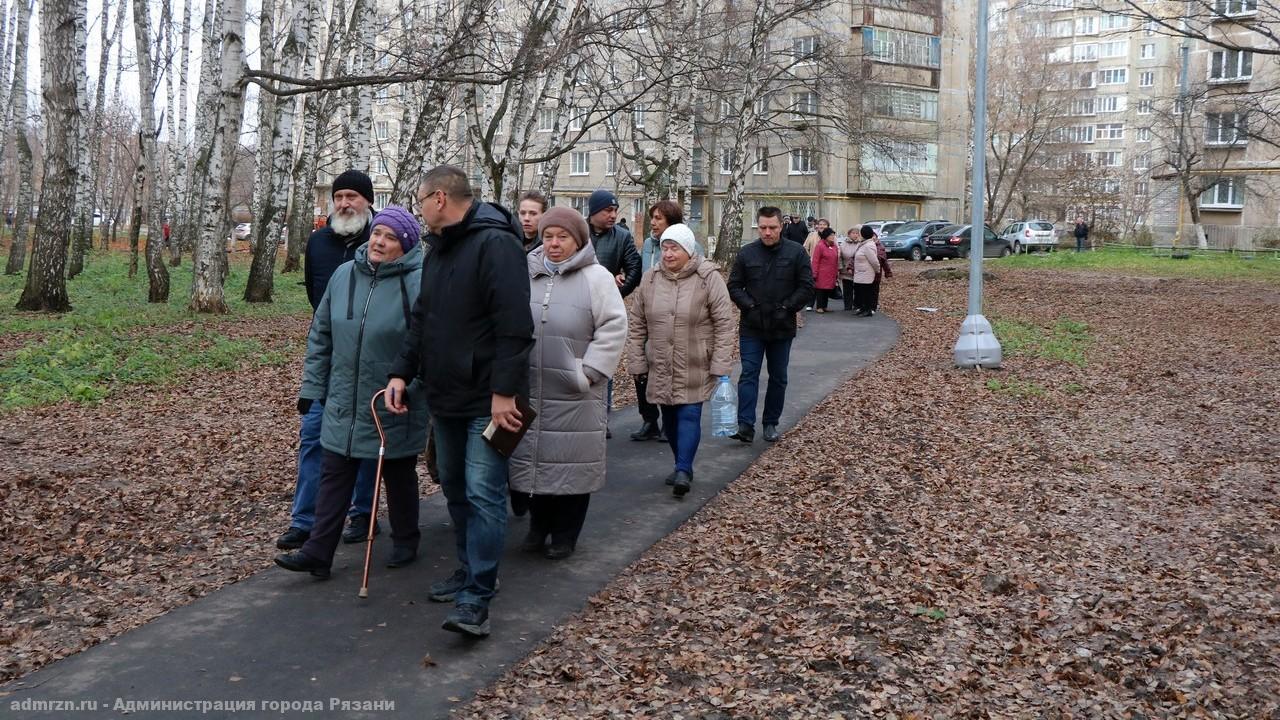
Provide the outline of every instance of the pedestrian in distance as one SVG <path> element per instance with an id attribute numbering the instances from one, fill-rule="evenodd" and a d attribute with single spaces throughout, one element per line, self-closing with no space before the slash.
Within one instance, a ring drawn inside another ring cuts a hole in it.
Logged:
<path id="1" fill-rule="evenodd" d="M 529 404 L 536 417 L 510 459 L 510 491 L 529 503 L 531 525 L 521 548 L 556 561 L 574 553 L 592 494 L 604 486 L 606 470 L 606 386 L 615 371 L 626 341 L 627 311 L 610 272 L 597 263 L 586 222 L 578 211 L 556 206 L 543 215 L 538 226 L 542 242 L 527 255 L 527 263 L 534 345 L 529 362 Z"/>
<path id="2" fill-rule="evenodd" d="M 662 261 L 643 276 L 636 299 L 631 303 L 627 347 L 627 366 L 631 373 L 647 377 L 647 397 L 660 407 L 667 439 L 674 457 L 674 469 L 666 481 L 677 498 L 689 492 L 693 478 L 693 465 L 700 440 L 702 406 L 711 396 L 720 378 L 730 374 L 735 330 L 729 291 L 715 264 L 698 253 L 692 230 L 683 224 L 674 224 L 662 232 Z"/>
<path id="3" fill-rule="evenodd" d="M 738 431 L 731 437 L 746 443 L 754 441 L 757 400 L 761 367 L 766 361 L 769 376 L 762 418 L 764 439 L 772 443 L 780 437 L 777 428 L 784 407 L 790 349 L 796 333 L 796 313 L 812 301 L 814 293 L 812 266 L 802 247 L 781 241 L 781 210 L 767 205 L 757 210 L 757 228 L 759 239 L 744 246 L 736 256 L 727 285 L 732 299 L 741 311 L 739 342 L 742 370 L 738 385 Z"/>
<path id="4" fill-rule="evenodd" d="M 868 317 L 873 314 L 872 296 L 873 284 L 880 269 L 874 238 L 875 232 L 868 224 L 860 227 L 860 236 L 852 254 L 850 265 L 854 299 L 854 309 L 857 316 Z"/>
<path id="5" fill-rule="evenodd" d="M 879 269 L 872 284 L 870 303 L 872 314 L 879 311 L 879 300 L 882 281 L 893 276 L 888 257 L 887 250 L 881 241 L 879 233 L 874 233 L 873 240 L 875 244 Z"/>
<path id="6" fill-rule="evenodd" d="M 809 233 L 808 227 L 804 221 L 799 215 L 789 216 L 787 220 L 784 224 L 783 233 L 783 238 L 801 245 L 803 245 Z"/>
<path id="7" fill-rule="evenodd" d="M 1073 230 L 1076 246 L 1075 250 L 1077 253 L 1085 251 L 1088 247 L 1089 227 L 1086 223 L 1083 217 L 1077 216 Z"/>
<path id="8" fill-rule="evenodd" d="M 373 185 L 369 177 L 358 170 L 347 170 L 334 179 L 331 192 L 332 208 L 324 224 L 310 234 L 305 248 L 303 284 L 314 314 L 325 294 L 331 277 L 338 267 L 355 259 L 357 249 L 369 241 L 372 224 Z M 301 419 L 296 480 L 289 527 L 276 541 L 276 547 L 283 550 L 300 549 L 309 537 L 315 520 L 315 505 L 322 472 L 322 448 L 321 443 L 324 401 L 312 402 Z M 381 531 L 371 509 L 376 462 L 361 463 L 350 504 L 348 527 L 341 537 L 345 543 L 365 541 L 372 521 L 375 534 Z"/>
<path id="9" fill-rule="evenodd" d="M 548 210 L 548 202 L 545 196 L 537 191 L 528 191 L 521 194 L 517 207 L 517 213 L 522 231 L 521 239 L 523 248 L 526 253 L 538 246 L 542 240 L 538 231 L 538 222 L 543 213 Z"/>
<path id="10" fill-rule="evenodd" d="M 829 301 L 834 293 L 839 277 L 840 252 L 835 242 L 836 233 L 828 227 L 819 232 L 819 239 L 811 256 L 811 262 L 816 298 L 814 305 L 817 313 L 826 313 Z"/>
<path id="11" fill-rule="evenodd" d="M 490 633 L 489 605 L 497 589 L 499 562 L 506 536 L 509 461 L 482 438 L 489 423 L 508 432 L 520 432 L 522 421 L 515 396 L 528 396 L 529 353 L 532 341 L 527 263 L 519 241 L 520 227 L 506 208 L 476 200 L 465 171 L 445 164 L 426 172 L 417 189 L 420 214 L 430 230 L 427 241 L 434 249 L 423 271 L 421 289 L 412 311 L 412 322 L 398 357 L 387 373 L 388 409 L 397 415 L 414 409 L 404 401 L 406 386 L 416 379 L 423 383 L 426 404 L 431 410 L 440 480 L 454 532 L 458 567 L 450 576 L 432 585 L 427 599 L 455 604 L 443 624 L 445 630 L 482 638 Z"/>
<path id="12" fill-rule="evenodd" d="M 853 264 L 854 255 L 861 240 L 858 227 L 852 227 L 847 232 L 845 241 L 839 245 L 840 261 L 840 280 L 842 291 L 844 311 L 852 311 L 855 307 L 855 302 L 853 282 L 854 273 Z"/>
<path id="13" fill-rule="evenodd" d="M 315 405 L 323 406 L 321 476 L 316 500 L 314 526 L 302 548 L 275 556 L 275 563 L 286 569 L 328 578 L 350 498 L 364 462 L 383 456 L 383 471 L 393 547 L 386 564 L 390 569 L 404 566 L 416 560 L 419 540 L 417 456 L 423 451 L 428 415 L 420 383 L 414 382 L 405 389 L 411 412 L 383 420 L 384 448 L 368 402 L 385 381 L 387 368 L 397 357 L 410 321 L 408 308 L 419 291 L 423 258 L 418 221 L 405 209 L 391 205 L 376 216 L 369 241 L 356 250 L 355 258 L 337 268 L 316 310 L 309 333 L 302 386 L 297 403 L 299 414 L 306 415 Z"/>
<path id="14" fill-rule="evenodd" d="M 617 225 L 619 203 L 613 192 L 603 189 L 596 189 L 590 196 L 588 202 L 588 220 L 592 242 L 599 263 L 613 274 L 620 296 L 625 298 L 632 293 L 639 283 L 643 269 L 643 263 L 633 237 L 627 227 Z M 613 382 L 611 377 L 607 384 L 606 411 L 611 411 Z M 611 432 L 606 428 L 606 438 L 611 438 Z"/>

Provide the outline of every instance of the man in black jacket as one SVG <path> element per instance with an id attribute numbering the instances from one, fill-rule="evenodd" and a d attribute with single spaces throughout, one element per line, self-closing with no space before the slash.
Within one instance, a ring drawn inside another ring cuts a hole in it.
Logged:
<path id="1" fill-rule="evenodd" d="M 782 235 L 784 239 L 803 245 L 808 235 L 809 231 L 804 221 L 797 215 L 795 216 L 790 216 L 784 224 Z"/>
<path id="2" fill-rule="evenodd" d="M 796 313 L 813 300 L 814 284 L 810 261 L 802 246 L 781 240 L 781 210 L 767 206 L 757 211 L 757 226 L 760 239 L 745 246 L 739 251 L 731 270 L 728 286 L 731 297 L 741 311 L 739 339 L 742 370 L 738 385 L 738 431 L 730 437 L 749 443 L 753 441 L 760 368 L 767 358 L 769 378 L 762 419 L 764 440 L 774 443 L 779 437 L 777 427 L 784 405 L 790 347 L 796 334 Z"/>
<path id="3" fill-rule="evenodd" d="M 508 461 L 481 438 L 490 422 L 506 431 L 519 431 L 523 421 L 514 399 L 528 394 L 528 365 L 533 333 L 526 259 L 519 240 L 521 228 L 505 208 L 475 200 L 466 174 L 455 166 L 438 166 L 425 174 L 417 192 L 420 212 L 430 230 L 426 240 L 433 248 L 422 272 L 421 287 L 401 355 L 389 371 L 387 406 L 392 413 L 405 413 L 404 392 L 407 383 L 420 377 L 433 418 L 439 478 L 454 528 L 459 567 L 451 576 L 430 586 L 431 601 L 456 603 L 443 628 L 479 638 L 489 634 L 488 606 L 497 588 L 498 563 L 505 543 L 508 489 Z"/>
<path id="4" fill-rule="evenodd" d="M 313 312 L 325 294 L 330 277 L 339 266 L 354 258 L 355 250 L 369 240 L 374 196 L 372 182 L 368 176 L 358 170 L 348 170 L 335 178 L 332 185 L 333 208 L 325 226 L 311 233 L 305 246 L 304 283 Z M 322 401 L 312 403 L 301 421 L 297 478 L 289 528 L 276 540 L 277 547 L 285 550 L 301 548 L 309 537 L 314 521 L 316 497 L 320 482 L 322 450 L 320 443 L 324 405 Z M 372 516 L 372 501 L 376 463 L 366 462 L 360 467 L 349 513 L 349 523 L 342 536 L 343 542 L 352 543 L 367 539 L 370 521 L 376 523 Z"/>
<path id="5" fill-rule="evenodd" d="M 1082 252 L 1087 248 L 1088 244 L 1089 227 L 1086 223 L 1083 217 L 1078 216 L 1073 229 L 1073 234 L 1076 244 L 1076 253 Z"/>
<path id="6" fill-rule="evenodd" d="M 591 241 L 597 256 L 597 262 L 612 274 L 623 298 L 627 297 L 638 287 L 642 274 L 642 259 L 630 231 L 624 226 L 616 225 L 619 205 L 615 194 L 605 189 L 597 189 L 590 195 L 588 203 L 588 224 L 590 229 Z M 610 377 L 607 385 L 606 412 L 611 412 L 613 381 Z M 611 431 L 606 429 L 606 437 L 611 439 Z"/>

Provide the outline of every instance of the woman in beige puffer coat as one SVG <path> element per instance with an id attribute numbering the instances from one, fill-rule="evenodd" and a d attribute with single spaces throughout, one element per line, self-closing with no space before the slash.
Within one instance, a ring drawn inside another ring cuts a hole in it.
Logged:
<path id="1" fill-rule="evenodd" d="M 574 553 L 592 493 L 604 486 L 606 465 L 606 386 L 619 361 L 627 335 L 626 309 L 611 273 L 597 263 L 586 222 L 579 213 L 568 208 L 550 208 L 539 221 L 540 246 L 529 252 L 530 300 L 535 344 L 530 354 L 530 405 L 537 415 L 509 462 L 509 479 L 512 495 L 528 502 L 531 526 L 521 549 L 558 560 Z"/>
<path id="2" fill-rule="evenodd" d="M 684 224 L 674 224 L 662 233 L 662 260 L 645 274 L 631 304 L 627 349 L 628 368 L 634 375 L 647 375 L 646 397 L 661 408 L 664 428 L 675 459 L 675 470 L 667 479 L 676 497 L 682 497 L 691 487 L 693 462 L 700 439 L 702 404 L 709 399 L 720 377 L 728 375 L 732 368 L 732 352 L 737 340 L 737 325 L 726 283 L 714 263 L 699 255 L 692 231 Z"/>

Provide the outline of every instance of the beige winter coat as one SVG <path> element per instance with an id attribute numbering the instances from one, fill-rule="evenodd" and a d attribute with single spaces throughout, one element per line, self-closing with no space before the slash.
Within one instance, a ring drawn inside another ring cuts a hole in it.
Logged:
<path id="1" fill-rule="evenodd" d="M 870 240 L 861 240 L 855 247 L 852 260 L 853 272 L 852 279 L 855 284 L 872 284 L 880 270 L 880 264 L 874 239 Z"/>
<path id="2" fill-rule="evenodd" d="M 645 274 L 631 304 L 627 349 L 628 370 L 633 374 L 648 374 L 647 399 L 653 404 L 672 405 L 701 403 L 709 399 L 719 378 L 731 372 L 733 348 L 737 340 L 737 326 L 726 284 L 713 262 L 698 256 L 676 274 L 657 265 Z"/>
<path id="3" fill-rule="evenodd" d="M 606 445 L 605 389 L 617 366 L 626 340 L 626 309 L 611 273 L 597 263 L 593 247 L 589 244 L 566 261 L 555 275 L 544 266 L 544 249 L 536 247 L 527 257 L 530 280 L 530 306 L 534 327 L 534 346 L 530 354 L 529 401 L 537 416 L 509 461 L 509 482 L 513 491 L 552 495 L 591 493 L 605 485 Z"/>

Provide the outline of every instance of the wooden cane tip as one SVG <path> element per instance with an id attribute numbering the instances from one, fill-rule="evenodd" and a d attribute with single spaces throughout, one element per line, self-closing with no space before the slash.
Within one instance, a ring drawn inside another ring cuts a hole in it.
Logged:
<path id="1" fill-rule="evenodd" d="M 368 598 L 368 589 L 363 587 L 358 591 L 358 596 L 361 598 Z"/>

